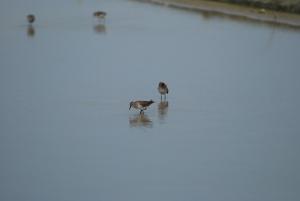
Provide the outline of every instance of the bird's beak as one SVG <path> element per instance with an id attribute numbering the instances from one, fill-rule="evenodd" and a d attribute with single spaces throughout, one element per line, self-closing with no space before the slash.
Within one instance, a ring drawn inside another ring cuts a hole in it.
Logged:
<path id="1" fill-rule="evenodd" d="M 131 105 L 130 104 L 129 111 L 131 109 Z"/>

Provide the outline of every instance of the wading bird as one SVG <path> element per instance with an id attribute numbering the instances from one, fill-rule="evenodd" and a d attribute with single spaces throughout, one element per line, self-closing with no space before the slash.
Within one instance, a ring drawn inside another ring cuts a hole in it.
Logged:
<path id="1" fill-rule="evenodd" d="M 155 102 L 152 100 L 148 101 L 144 101 L 138 100 L 140 101 L 132 101 L 131 100 L 129 109 L 130 111 L 131 107 L 136 108 L 134 109 L 140 110 L 140 114 L 142 114 L 145 109 L 146 111 L 147 107 L 148 107 L 153 103 Z"/>
<path id="2" fill-rule="evenodd" d="M 98 19 L 100 20 L 105 18 L 106 14 L 107 16 L 106 12 L 102 11 L 97 11 L 93 13 L 93 16 Z"/>
<path id="3" fill-rule="evenodd" d="M 169 91 L 167 85 L 163 82 L 159 82 L 158 89 L 158 90 L 161 95 L 161 101 L 162 99 L 162 95 L 164 95 L 164 99 L 166 99 L 166 93 L 167 95 Z"/>
<path id="4" fill-rule="evenodd" d="M 31 25 L 35 20 L 35 16 L 33 14 L 29 14 L 28 16 L 27 14 L 27 20 Z"/>

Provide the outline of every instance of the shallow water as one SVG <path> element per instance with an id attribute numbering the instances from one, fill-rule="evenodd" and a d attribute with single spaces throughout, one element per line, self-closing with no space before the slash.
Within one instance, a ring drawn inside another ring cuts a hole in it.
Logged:
<path id="1" fill-rule="evenodd" d="M 127 200 L 134 201 L 157 200 L 256 201 L 298 201 L 300 197 L 299 153 L 300 113 L 300 70 L 299 66 L 300 30 L 285 27 L 218 16 L 212 17 L 199 13 L 125 0 L 87 1 L 80 0 L 36 2 L 30 1 L 4 1 L 0 2 L 0 148 L 0 201 L 17 200 L 103 200 L 108 201 Z M 148 108 L 142 116 L 138 111 L 128 110 L 130 100 L 152 99 L 156 102 Z M 156 87 L 161 79 L 167 83 L 170 91 L 165 102 L 161 102 Z M 107 11 L 108 15 L 104 23 L 92 18 L 92 13 L 97 9 Z M 35 13 L 38 20 L 31 26 L 26 25 L 25 16 L 29 13 Z"/>

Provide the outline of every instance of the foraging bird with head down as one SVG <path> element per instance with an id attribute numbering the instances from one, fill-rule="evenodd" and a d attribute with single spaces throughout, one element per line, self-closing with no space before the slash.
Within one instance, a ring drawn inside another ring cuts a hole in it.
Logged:
<path id="1" fill-rule="evenodd" d="M 164 99 L 166 99 L 166 94 L 168 94 L 169 90 L 167 86 L 164 82 L 159 82 L 158 89 L 158 90 L 161 95 L 161 101 L 162 99 L 162 95 L 164 95 Z"/>
<path id="2" fill-rule="evenodd" d="M 106 12 L 102 11 L 97 11 L 93 13 L 93 16 L 96 18 L 100 19 L 104 19 L 106 15 Z"/>
<path id="3" fill-rule="evenodd" d="M 146 111 L 147 107 L 148 107 L 153 103 L 155 102 L 153 100 L 147 101 L 141 100 L 137 100 L 139 101 L 132 101 L 131 100 L 129 109 L 130 111 L 131 107 L 136 108 L 134 109 L 140 110 L 140 114 L 142 114 L 145 109 Z"/>

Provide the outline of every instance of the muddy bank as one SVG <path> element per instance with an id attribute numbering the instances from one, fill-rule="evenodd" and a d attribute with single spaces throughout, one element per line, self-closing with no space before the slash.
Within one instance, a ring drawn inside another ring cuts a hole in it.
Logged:
<path id="1" fill-rule="evenodd" d="M 281 24 L 295 27 L 300 28 L 300 15 L 294 13 L 290 13 L 282 12 L 260 8 L 249 6 L 243 6 L 235 4 L 231 4 L 222 2 L 220 1 L 228 1 L 226 0 L 220 0 L 215 1 L 205 0 L 137 0 L 143 2 L 148 2 L 162 5 L 172 7 L 192 10 L 206 12 L 222 14 L 244 18 L 255 20 L 263 21 L 273 23 Z"/>
<path id="2" fill-rule="evenodd" d="M 232 3 L 240 5 L 244 5 L 253 7 L 267 9 L 277 11 L 293 13 L 297 13 L 300 14 L 300 0 L 207 0 L 210 1 L 216 1 L 221 2 Z"/>

